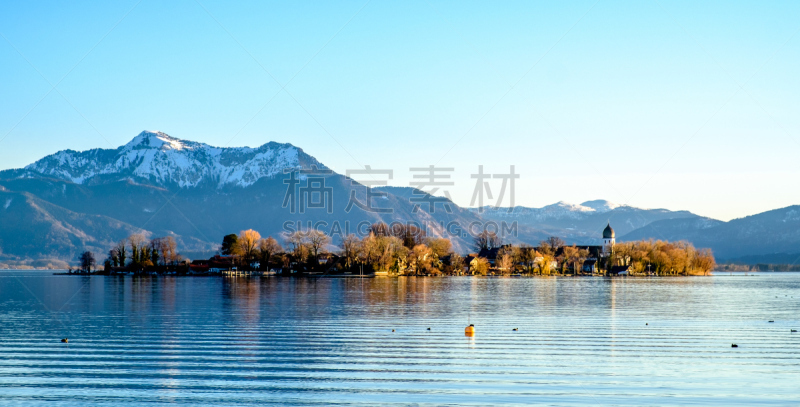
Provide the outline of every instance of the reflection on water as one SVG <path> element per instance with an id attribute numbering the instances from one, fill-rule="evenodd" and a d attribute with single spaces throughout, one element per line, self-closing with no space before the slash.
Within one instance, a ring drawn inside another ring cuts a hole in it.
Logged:
<path id="1" fill-rule="evenodd" d="M 631 405 L 790 404 L 800 401 L 800 335 L 789 332 L 800 327 L 800 274 L 792 273 L 656 279 L 548 278 L 406 278 L 348 279 L 101 277 L 54 276 L 46 272 L 0 272 L 0 397 L 4 404 L 73 404 L 162 403 L 193 405 L 273 404 L 418 405 L 463 404 L 484 405 L 540 403 L 558 405 L 613 404 Z M 465 336 L 464 329 L 470 322 L 476 325 L 475 337 Z"/>

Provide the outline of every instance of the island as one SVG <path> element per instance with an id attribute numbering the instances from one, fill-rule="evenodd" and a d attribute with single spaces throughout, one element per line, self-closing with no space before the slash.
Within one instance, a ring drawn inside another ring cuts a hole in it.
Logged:
<path id="1" fill-rule="evenodd" d="M 207 259 L 188 260 L 178 253 L 175 239 L 170 236 L 150 239 L 141 234 L 130 235 L 111 248 L 101 268 L 97 268 L 95 254 L 87 251 L 80 255 L 80 267 L 76 270 L 70 269 L 68 274 L 140 275 L 195 275 L 200 276 L 221 275 L 332 276 L 621 276 L 659 276 L 706 275 L 716 267 L 713 253 L 708 249 L 697 249 L 687 241 L 670 242 L 658 240 L 616 242 L 614 231 L 609 222 L 602 233 L 602 245 L 568 245 L 561 238 L 551 237 L 534 246 L 523 244 L 505 244 L 496 233 L 485 230 L 473 236 L 473 252 L 466 254 L 455 253 L 449 238 L 429 236 L 424 230 L 414 225 L 375 223 L 370 226 L 368 235 L 361 237 L 351 234 L 342 237 L 339 246 L 331 246 L 332 237 L 316 229 L 290 232 L 282 236 L 283 245 L 272 236 L 264 238 L 257 231 L 250 229 L 224 236 L 218 253 Z"/>

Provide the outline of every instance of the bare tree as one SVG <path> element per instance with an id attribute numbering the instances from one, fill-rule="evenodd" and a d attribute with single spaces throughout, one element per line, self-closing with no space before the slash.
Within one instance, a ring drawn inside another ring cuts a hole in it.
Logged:
<path id="1" fill-rule="evenodd" d="M 368 236 L 363 239 L 360 246 L 359 259 L 362 264 L 367 264 L 374 265 L 378 261 L 381 251 L 381 242 L 386 237 L 380 237 L 371 232 Z"/>
<path id="2" fill-rule="evenodd" d="M 550 274 L 550 273 L 554 259 L 552 255 L 544 253 L 540 253 L 535 262 L 536 267 L 538 268 L 539 274 Z"/>
<path id="3" fill-rule="evenodd" d="M 242 256 L 246 264 L 250 264 L 254 260 L 261 235 L 256 231 L 249 229 L 238 232 L 239 233 L 237 241 L 238 251 Z"/>
<path id="4" fill-rule="evenodd" d="M 452 244 L 449 239 L 443 238 L 426 238 L 426 244 L 431 250 L 433 257 L 438 258 L 448 255 L 452 250 Z"/>
<path id="5" fill-rule="evenodd" d="M 159 239 L 158 249 L 160 252 L 161 261 L 162 261 L 164 265 L 173 265 L 180 260 L 180 256 L 177 251 L 177 244 L 175 240 L 172 236 L 168 236 Z"/>
<path id="6" fill-rule="evenodd" d="M 577 271 L 574 268 L 579 249 L 574 246 L 564 246 L 562 252 L 559 258 L 559 262 L 561 266 L 561 273 L 563 274 L 566 270 L 567 265 L 569 264 L 573 266 L 573 271 Z"/>
<path id="7" fill-rule="evenodd" d="M 541 255 L 545 255 L 554 256 L 556 251 L 556 247 L 555 249 L 549 242 L 545 240 L 546 241 L 541 241 L 538 250 L 539 251 Z"/>
<path id="8" fill-rule="evenodd" d="M 489 263 L 487 259 L 480 257 L 475 257 L 471 262 L 470 267 L 470 271 L 475 275 L 487 275 L 489 268 Z"/>
<path id="9" fill-rule="evenodd" d="M 703 273 L 704 275 L 713 270 L 716 265 L 714 256 L 710 249 L 701 249 L 694 260 L 694 269 L 699 271 Z"/>
<path id="10" fill-rule="evenodd" d="M 394 223 L 390 226 L 385 223 L 381 222 L 370 225 L 370 232 L 377 237 L 386 237 L 393 236 L 399 238 L 407 248 L 411 249 L 418 244 L 422 244 L 425 242 L 426 232 L 417 226 L 409 224 Z"/>
<path id="11" fill-rule="evenodd" d="M 381 254 L 379 258 L 379 268 L 382 270 L 392 270 L 399 271 L 405 267 L 410 251 L 404 244 L 404 243 L 400 238 L 393 236 L 381 238 L 380 246 L 381 248 Z"/>
<path id="12" fill-rule="evenodd" d="M 262 263 L 262 267 L 269 269 L 270 262 L 273 255 L 283 250 L 281 246 L 277 241 L 277 240 L 270 236 L 269 238 L 259 240 L 259 253 Z"/>
<path id="13" fill-rule="evenodd" d="M 114 267 L 117 267 L 119 264 L 119 256 L 118 249 L 116 248 L 112 248 L 109 252 L 108 256 L 110 264 Z"/>
<path id="14" fill-rule="evenodd" d="M 496 259 L 496 263 L 499 270 L 505 274 L 511 273 L 513 271 L 513 267 L 514 263 L 512 254 L 507 251 L 502 251 L 504 252 L 500 253 Z"/>
<path id="15" fill-rule="evenodd" d="M 557 250 L 562 247 L 566 244 L 564 240 L 558 237 L 552 236 L 547 238 L 546 243 L 555 250 Z"/>
<path id="16" fill-rule="evenodd" d="M 519 260 L 523 265 L 527 273 L 532 273 L 534 265 L 534 261 L 538 254 L 531 246 L 527 245 L 522 245 L 519 249 Z"/>
<path id="17" fill-rule="evenodd" d="M 379 223 L 375 223 L 370 226 L 370 232 L 379 237 L 386 236 L 390 236 L 391 232 L 389 227 L 386 223 L 380 222 Z"/>
<path id="18" fill-rule="evenodd" d="M 454 253 L 450 255 L 450 265 L 454 273 L 458 273 L 463 272 L 464 264 L 464 258 L 458 254 Z"/>
<path id="19" fill-rule="evenodd" d="M 573 259 L 574 263 L 577 264 L 573 267 L 577 267 L 575 270 L 576 273 L 581 271 L 584 263 L 588 258 L 590 254 L 588 249 L 579 249 L 575 255 Z"/>
<path id="20" fill-rule="evenodd" d="M 473 247 L 476 252 L 479 252 L 484 249 L 491 249 L 499 247 L 502 245 L 502 238 L 498 237 L 496 233 L 484 230 L 473 238 Z"/>
<path id="21" fill-rule="evenodd" d="M 85 251 L 80 255 L 79 259 L 81 266 L 81 270 L 87 273 L 91 273 L 92 269 L 96 265 L 96 261 L 94 255 L 91 251 Z"/>
<path id="22" fill-rule="evenodd" d="M 314 229 L 307 232 L 307 239 L 311 252 L 313 256 L 313 261 L 315 264 L 319 261 L 318 256 L 325 251 L 325 246 L 330 243 L 331 240 L 330 237 L 323 232 L 319 230 Z"/>
<path id="23" fill-rule="evenodd" d="M 422 229 L 414 225 L 408 224 L 407 225 L 401 224 L 394 224 L 391 229 L 392 236 L 396 237 L 402 240 L 404 246 L 411 250 L 419 244 L 424 244 L 426 236 L 426 232 Z"/>
<path id="24" fill-rule="evenodd" d="M 151 247 L 147 241 L 142 246 L 140 250 L 140 263 L 143 267 L 152 266 L 153 264 L 151 260 Z"/>
<path id="25" fill-rule="evenodd" d="M 353 266 L 353 264 L 357 258 L 359 249 L 360 249 L 361 241 L 355 234 L 349 234 L 343 238 L 342 243 L 343 255 L 345 259 L 345 267 L 349 269 Z"/>
<path id="26" fill-rule="evenodd" d="M 431 250 L 426 245 L 421 244 L 414 247 L 411 252 L 411 265 L 415 272 L 418 274 L 426 273 L 430 271 L 431 267 L 432 254 Z"/>
<path id="27" fill-rule="evenodd" d="M 306 237 L 306 233 L 302 231 L 296 231 L 289 234 L 285 236 L 286 243 L 291 251 L 292 255 L 297 262 L 305 261 L 308 256 L 309 249 Z"/>

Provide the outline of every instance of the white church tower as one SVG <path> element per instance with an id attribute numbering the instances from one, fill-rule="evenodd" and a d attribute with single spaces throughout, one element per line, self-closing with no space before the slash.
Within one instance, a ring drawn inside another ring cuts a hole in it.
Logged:
<path id="1" fill-rule="evenodd" d="M 615 234 L 614 230 L 610 226 L 610 221 L 606 227 L 603 231 L 603 256 L 608 257 L 612 253 L 615 242 Z"/>

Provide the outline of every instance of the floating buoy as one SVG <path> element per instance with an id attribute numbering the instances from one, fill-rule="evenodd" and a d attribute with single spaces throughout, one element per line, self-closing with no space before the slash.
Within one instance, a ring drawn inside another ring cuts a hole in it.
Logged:
<path id="1" fill-rule="evenodd" d="M 474 329 L 474 324 L 470 324 L 469 326 L 465 328 L 465 335 L 468 336 L 474 336 L 475 328 Z"/>
<path id="2" fill-rule="evenodd" d="M 734 348 L 738 348 L 738 345 L 736 344 L 732 344 L 731 347 Z"/>
<path id="3" fill-rule="evenodd" d="M 646 323 L 646 326 L 649 326 L 649 323 Z"/>
<path id="4" fill-rule="evenodd" d="M 68 343 L 68 338 L 65 338 L 61 339 L 61 342 L 64 343 Z"/>

